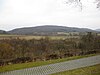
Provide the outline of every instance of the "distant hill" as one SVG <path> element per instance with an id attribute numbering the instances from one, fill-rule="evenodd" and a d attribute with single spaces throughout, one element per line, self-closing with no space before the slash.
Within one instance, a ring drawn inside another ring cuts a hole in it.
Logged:
<path id="1" fill-rule="evenodd" d="M 100 29 L 96 29 L 95 31 L 99 31 L 100 33 Z"/>
<path id="2" fill-rule="evenodd" d="M 38 34 L 36 35 L 41 34 L 42 36 L 42 34 L 46 35 L 44 34 L 54 34 L 58 32 L 95 32 L 95 31 L 90 29 L 84 28 L 78 28 L 72 27 L 58 26 L 46 25 L 44 26 L 40 26 L 32 27 L 18 28 L 10 31 L 7 33 L 14 34 Z"/>
<path id="3" fill-rule="evenodd" d="M 2 30 L 0 30 L 0 34 L 7 34 L 7 32 Z"/>

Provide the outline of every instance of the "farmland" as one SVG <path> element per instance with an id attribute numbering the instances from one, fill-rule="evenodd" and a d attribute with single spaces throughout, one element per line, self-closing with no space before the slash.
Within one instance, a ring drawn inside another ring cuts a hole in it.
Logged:
<path id="1" fill-rule="evenodd" d="M 0 39 L 18 39 L 16 38 L 29 40 L 34 39 L 39 39 L 43 38 L 48 37 L 53 40 L 67 39 L 71 39 L 69 38 L 75 39 L 79 39 L 81 35 L 82 36 L 88 34 L 84 32 L 85 33 L 73 32 L 69 32 L 65 33 L 60 32 L 56 33 L 56 35 L 24 35 L 10 34 L 0 34 Z M 100 33 L 97 33 L 98 36 L 100 36 Z M 92 34 L 97 34 L 95 32 Z"/>
<path id="2" fill-rule="evenodd" d="M 53 40 L 65 39 L 74 38 L 79 38 L 79 36 L 40 36 L 28 35 L 4 35 L 6 34 L 2 35 L 4 34 L 0 35 L 0 39 L 18 39 L 16 38 L 29 40 L 32 39 L 39 39 L 43 38 L 48 37 Z"/>

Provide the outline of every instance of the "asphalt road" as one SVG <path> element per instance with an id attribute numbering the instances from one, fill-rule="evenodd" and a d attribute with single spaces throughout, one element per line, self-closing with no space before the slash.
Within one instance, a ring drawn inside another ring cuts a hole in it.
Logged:
<path id="1" fill-rule="evenodd" d="M 94 56 L 80 59 L 68 61 L 59 63 L 53 64 L 42 66 L 30 68 L 20 70 L 10 71 L 11 72 L 0 73 L 0 75 L 46 75 L 59 72 L 70 70 L 79 68 L 83 67 L 90 66 L 98 64 L 100 64 L 100 55 L 96 55 L 98 56 Z"/>

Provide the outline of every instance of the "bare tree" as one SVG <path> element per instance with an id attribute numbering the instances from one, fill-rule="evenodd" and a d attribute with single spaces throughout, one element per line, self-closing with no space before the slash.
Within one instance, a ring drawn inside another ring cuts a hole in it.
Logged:
<path id="1" fill-rule="evenodd" d="M 97 8 L 100 8 L 100 0 L 96 0 L 97 6 Z"/>
<path id="2" fill-rule="evenodd" d="M 83 6 L 83 2 L 82 1 L 84 0 L 66 0 L 66 4 L 71 4 L 69 5 L 73 4 L 80 7 L 82 10 Z M 96 4 L 96 8 L 100 8 L 100 0 L 94 0 L 94 2 L 92 3 Z M 87 2 L 88 2 L 88 1 L 87 0 Z"/>

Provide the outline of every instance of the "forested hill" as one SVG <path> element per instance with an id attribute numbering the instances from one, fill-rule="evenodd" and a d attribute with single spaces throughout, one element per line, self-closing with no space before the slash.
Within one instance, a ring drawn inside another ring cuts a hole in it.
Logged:
<path id="1" fill-rule="evenodd" d="M 0 34 L 7 34 L 7 32 L 2 30 L 0 30 Z"/>
<path id="2" fill-rule="evenodd" d="M 100 32 L 100 29 L 97 29 L 95 30 Z"/>
<path id="3" fill-rule="evenodd" d="M 59 32 L 95 32 L 95 31 L 90 29 L 84 28 L 79 28 L 71 27 L 59 26 L 45 25 L 43 26 L 29 27 L 22 28 L 18 28 L 10 31 L 7 33 L 14 34 L 51 34 Z"/>

